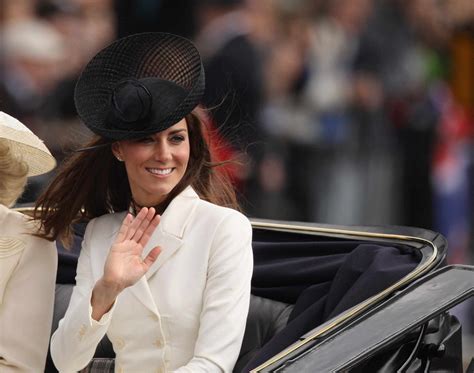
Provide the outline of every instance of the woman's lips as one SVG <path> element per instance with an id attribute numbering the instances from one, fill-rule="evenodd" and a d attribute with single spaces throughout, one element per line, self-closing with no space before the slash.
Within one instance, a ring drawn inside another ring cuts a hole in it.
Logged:
<path id="1" fill-rule="evenodd" d="M 146 168 L 147 171 L 152 174 L 156 176 L 160 176 L 163 177 L 170 175 L 174 169 L 175 168 Z"/>

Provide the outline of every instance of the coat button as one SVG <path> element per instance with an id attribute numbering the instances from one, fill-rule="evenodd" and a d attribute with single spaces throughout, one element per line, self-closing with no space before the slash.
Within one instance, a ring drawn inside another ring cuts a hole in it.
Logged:
<path id="1" fill-rule="evenodd" d="M 86 333 L 86 328 L 85 324 L 82 324 L 79 329 L 78 334 L 78 339 L 80 340 L 84 339 L 83 338 Z"/>
<path id="2" fill-rule="evenodd" d="M 122 338 L 118 338 L 115 340 L 114 347 L 115 347 L 119 350 L 123 349 L 124 345 L 125 347 L 125 342 Z"/>
<path id="3" fill-rule="evenodd" d="M 149 316 L 153 321 L 159 321 L 159 316 L 154 313 L 150 313 Z"/>
<path id="4" fill-rule="evenodd" d="M 156 347 L 161 349 L 163 347 L 163 343 L 162 340 L 158 339 L 154 342 L 154 344 Z"/>

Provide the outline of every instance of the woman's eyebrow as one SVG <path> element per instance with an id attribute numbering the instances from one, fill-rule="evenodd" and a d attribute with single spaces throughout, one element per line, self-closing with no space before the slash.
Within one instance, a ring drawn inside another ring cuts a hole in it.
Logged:
<path id="1" fill-rule="evenodd" d="M 181 132 L 187 132 L 187 129 L 183 128 L 184 129 L 180 129 L 174 130 L 169 132 L 168 134 L 175 134 Z"/>

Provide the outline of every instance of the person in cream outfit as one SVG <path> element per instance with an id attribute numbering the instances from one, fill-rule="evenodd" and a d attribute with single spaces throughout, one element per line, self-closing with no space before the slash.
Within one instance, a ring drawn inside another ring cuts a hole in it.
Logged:
<path id="1" fill-rule="evenodd" d="M 37 233 L 38 225 L 24 215 L 11 209 L 22 192 L 28 177 L 48 172 L 55 166 L 55 161 L 46 147 L 29 129 L 16 119 L 5 113 L 0 111 L 0 372 L 44 372 L 52 321 L 57 261 L 56 247 L 53 243 L 33 235 Z"/>
<path id="2" fill-rule="evenodd" d="M 78 263 L 76 281 L 69 306 L 51 340 L 51 354 L 56 367 L 63 372 L 78 371 L 87 366 L 100 340 L 107 334 L 116 353 L 115 372 L 231 372 L 239 354 L 248 313 L 253 259 L 251 244 L 252 230 L 248 219 L 236 210 L 236 194 L 212 161 L 203 123 L 196 108 L 204 90 L 204 74 L 199 54 L 190 41 L 171 34 L 143 33 L 118 40 L 97 54 L 84 69 L 75 90 L 76 107 L 85 124 L 99 135 L 68 160 L 38 202 L 45 237 L 51 239 L 67 239 L 68 230 L 76 215 L 81 214 L 88 222 Z"/>

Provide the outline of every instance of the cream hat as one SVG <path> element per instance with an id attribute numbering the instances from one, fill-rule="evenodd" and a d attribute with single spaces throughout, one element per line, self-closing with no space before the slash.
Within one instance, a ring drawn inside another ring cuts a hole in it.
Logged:
<path id="1" fill-rule="evenodd" d="M 22 123 L 13 117 L 5 113 L 0 111 L 0 139 L 4 139 L 8 141 L 13 155 L 26 162 L 29 168 L 27 176 L 32 176 L 39 175 L 48 172 L 54 168 L 56 164 L 55 160 L 48 149 L 38 137 Z"/>

